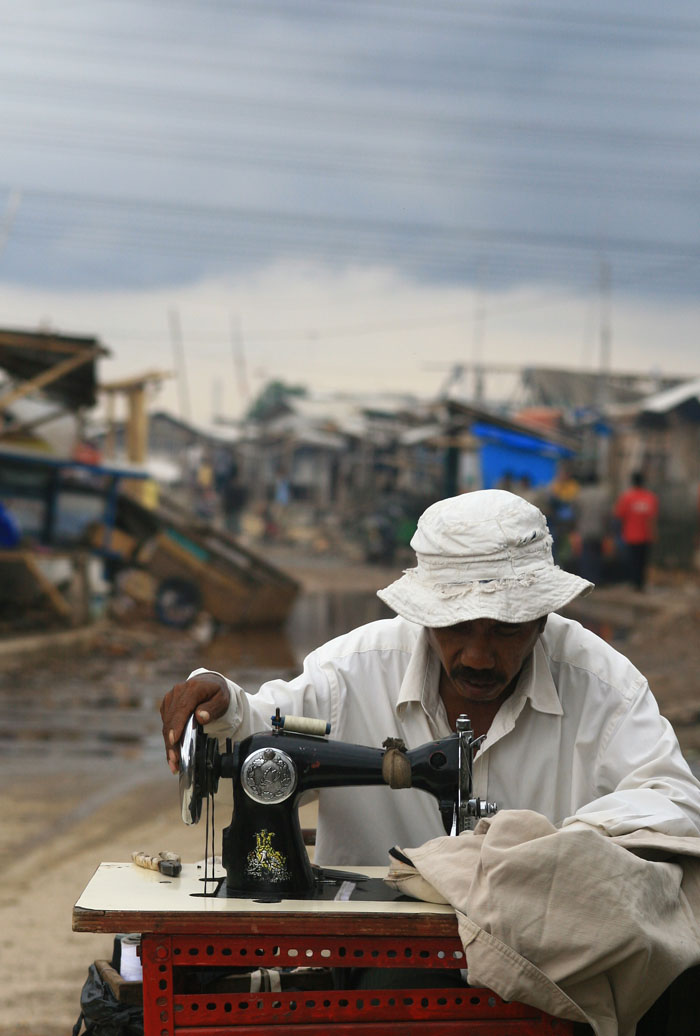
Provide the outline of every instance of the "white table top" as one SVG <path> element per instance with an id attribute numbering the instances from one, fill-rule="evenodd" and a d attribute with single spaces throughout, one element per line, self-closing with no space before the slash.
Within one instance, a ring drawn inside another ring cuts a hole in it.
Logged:
<path id="1" fill-rule="evenodd" d="M 414 914 L 454 915 L 451 906 L 410 900 L 390 901 L 370 901 L 366 895 L 354 900 L 285 900 L 271 903 L 239 898 L 193 896 L 203 891 L 203 868 L 196 864 L 184 864 L 179 878 L 168 878 L 158 872 L 141 868 L 130 862 L 102 862 L 75 905 L 75 911 L 94 911 L 99 913 L 164 915 L 183 914 L 294 914 Z M 388 870 L 384 867 L 351 868 L 344 866 L 343 871 L 354 871 L 372 878 L 383 878 Z"/>

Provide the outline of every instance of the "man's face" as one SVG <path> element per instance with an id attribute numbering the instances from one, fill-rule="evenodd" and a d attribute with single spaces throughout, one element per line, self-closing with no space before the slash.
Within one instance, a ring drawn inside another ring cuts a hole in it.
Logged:
<path id="1" fill-rule="evenodd" d="M 479 619 L 463 622 L 453 626 L 428 629 L 428 634 L 431 646 L 438 656 L 443 668 L 449 691 L 469 702 L 484 703 L 493 702 L 511 692 L 524 663 L 532 651 L 538 637 L 544 628 L 546 621 L 544 617 L 530 622 L 512 624 L 489 619 Z"/>

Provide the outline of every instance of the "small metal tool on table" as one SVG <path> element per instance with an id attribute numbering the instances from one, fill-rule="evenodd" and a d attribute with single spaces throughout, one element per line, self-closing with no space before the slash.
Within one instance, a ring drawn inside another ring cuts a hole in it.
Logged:
<path id="1" fill-rule="evenodd" d="M 155 855 L 150 855 L 142 851 L 132 852 L 132 861 L 138 866 L 147 869 L 155 870 L 166 876 L 172 877 L 176 877 L 180 875 L 182 868 L 181 859 L 178 853 L 166 851 L 162 851 Z"/>

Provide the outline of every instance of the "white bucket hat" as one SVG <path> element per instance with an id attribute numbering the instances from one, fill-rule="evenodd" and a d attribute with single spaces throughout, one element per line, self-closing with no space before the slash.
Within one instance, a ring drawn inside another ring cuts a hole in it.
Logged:
<path id="1" fill-rule="evenodd" d="M 552 555 L 552 541 L 544 515 L 533 505 L 519 496 L 500 490 L 482 490 L 446 499 L 429 506 L 419 520 L 411 545 L 417 554 L 417 567 L 405 571 L 402 577 L 378 593 L 379 597 L 402 617 L 426 627 L 439 628 L 479 618 L 515 623 L 531 621 L 563 607 L 579 596 L 589 593 L 595 584 L 555 566 Z"/>

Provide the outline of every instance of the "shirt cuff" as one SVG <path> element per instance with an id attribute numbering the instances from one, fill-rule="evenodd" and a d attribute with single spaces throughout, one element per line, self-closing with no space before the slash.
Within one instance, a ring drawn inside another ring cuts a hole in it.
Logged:
<path id="1" fill-rule="evenodd" d="M 204 732 L 209 736 L 218 738 L 220 741 L 226 737 L 233 737 L 240 728 L 243 721 L 241 706 L 241 697 L 244 693 L 240 687 L 218 672 L 201 668 L 192 672 L 189 678 L 204 676 L 218 681 L 222 687 L 229 690 L 229 702 L 226 712 L 220 717 L 208 723 L 203 726 Z"/>

